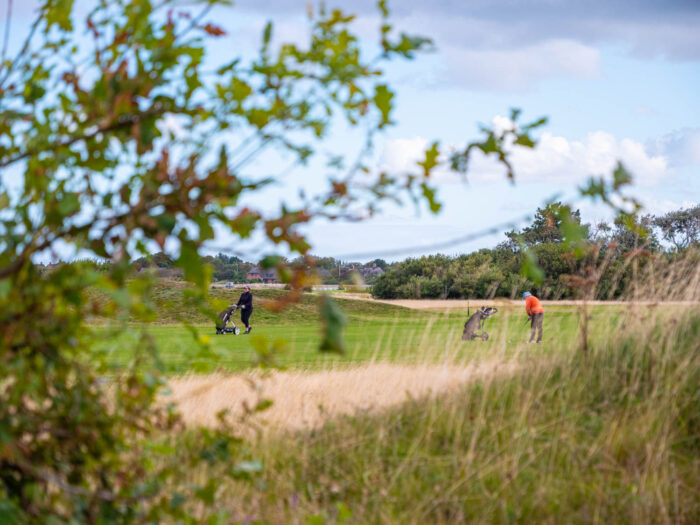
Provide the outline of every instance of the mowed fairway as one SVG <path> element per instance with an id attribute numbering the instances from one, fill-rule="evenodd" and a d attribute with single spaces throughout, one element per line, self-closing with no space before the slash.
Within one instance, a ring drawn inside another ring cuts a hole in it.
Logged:
<path id="1" fill-rule="evenodd" d="M 491 338 L 487 341 L 464 342 L 461 338 L 466 312 L 452 310 L 436 311 L 421 311 L 392 306 L 383 310 L 375 304 L 368 305 L 369 314 L 363 315 L 362 301 L 341 301 L 342 305 L 352 307 L 345 331 L 346 351 L 344 355 L 318 352 L 322 325 L 312 309 L 303 317 L 296 312 L 289 316 L 284 311 L 273 316 L 258 307 L 253 316 L 254 332 L 250 335 L 215 335 L 214 325 L 129 325 L 127 331 L 115 336 L 102 326 L 94 327 L 102 339 L 95 351 L 105 352 L 109 362 L 118 365 L 127 365 L 142 344 L 138 339 L 144 331 L 151 333 L 163 366 L 167 374 L 206 373 L 218 371 L 240 371 L 248 369 L 255 363 L 255 346 L 269 348 L 277 341 L 276 363 L 294 369 L 320 369 L 362 362 L 383 361 L 413 364 L 438 363 L 457 363 L 490 358 L 508 359 L 514 356 L 545 356 L 550 353 L 574 350 L 580 345 L 582 312 L 575 306 L 548 306 L 545 314 L 544 341 L 539 345 L 526 345 L 530 329 L 522 307 L 514 306 L 502 307 L 496 316 L 486 321 L 485 327 Z M 615 306 L 589 306 L 589 336 L 592 341 L 611 336 L 629 313 L 627 307 Z M 636 309 L 634 315 L 647 315 L 652 308 L 641 306 Z M 197 338 L 206 342 L 210 348 L 204 351 Z"/>

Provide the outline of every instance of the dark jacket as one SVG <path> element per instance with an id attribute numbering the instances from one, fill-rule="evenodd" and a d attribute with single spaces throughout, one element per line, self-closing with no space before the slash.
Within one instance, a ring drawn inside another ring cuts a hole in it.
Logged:
<path id="1" fill-rule="evenodd" d="M 253 297 L 251 292 L 247 291 L 242 294 L 241 295 L 237 303 L 238 306 L 245 306 L 245 309 L 252 309 L 253 303 Z"/>

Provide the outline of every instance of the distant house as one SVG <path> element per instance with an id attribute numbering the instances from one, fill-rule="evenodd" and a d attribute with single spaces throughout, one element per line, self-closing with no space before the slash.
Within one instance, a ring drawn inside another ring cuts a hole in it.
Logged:
<path id="1" fill-rule="evenodd" d="M 330 270 L 321 268 L 318 273 L 321 278 L 328 278 L 332 276 Z"/>
<path id="2" fill-rule="evenodd" d="M 381 268 L 373 264 L 372 266 L 360 268 L 359 271 L 360 275 L 364 278 L 372 277 L 381 275 L 385 273 Z"/>
<path id="3" fill-rule="evenodd" d="M 278 277 L 276 269 L 266 270 L 256 267 L 251 268 L 246 277 L 247 280 L 251 281 L 256 280 L 261 281 L 264 283 L 274 283 L 278 282 Z"/>

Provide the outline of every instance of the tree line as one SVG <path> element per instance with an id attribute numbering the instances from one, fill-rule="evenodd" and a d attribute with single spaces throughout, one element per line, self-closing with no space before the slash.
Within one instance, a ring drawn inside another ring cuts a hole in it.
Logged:
<path id="1" fill-rule="evenodd" d="M 595 296 L 599 298 L 617 298 L 626 292 L 635 271 L 639 271 L 654 258 L 672 259 L 698 252 L 700 244 L 700 206 L 673 211 L 660 216 L 620 216 L 612 223 L 582 224 L 580 210 L 574 210 L 557 201 L 537 210 L 532 223 L 518 231 L 513 230 L 506 233 L 506 240 L 491 249 L 482 249 L 470 254 L 451 256 L 439 254 L 407 259 L 389 266 L 384 274 L 378 277 L 372 287 L 372 296 L 385 299 L 412 298 L 475 298 L 514 297 L 529 289 L 542 297 L 555 299 L 575 297 L 582 286 L 581 272 L 595 273 Z M 571 243 L 572 231 L 576 232 L 576 243 Z M 530 266 L 536 267 L 536 272 L 529 271 Z"/>
<path id="2" fill-rule="evenodd" d="M 316 275 L 319 281 L 324 284 L 354 284 L 361 280 L 366 283 L 373 283 L 378 276 L 386 270 L 388 263 L 382 259 L 375 259 L 366 263 L 354 261 L 344 261 L 331 257 L 306 256 L 288 260 L 284 258 L 277 259 L 276 264 L 283 264 L 293 268 L 303 266 L 305 270 Z M 219 253 L 200 257 L 202 262 L 211 268 L 213 281 L 254 282 L 247 278 L 251 270 L 256 267 L 267 267 L 266 259 L 256 262 L 246 261 L 237 256 Z M 183 271 L 177 267 L 176 260 L 164 252 L 158 252 L 149 256 L 136 259 L 132 264 L 132 271 L 136 273 L 151 269 L 158 276 L 165 278 L 183 278 Z"/>

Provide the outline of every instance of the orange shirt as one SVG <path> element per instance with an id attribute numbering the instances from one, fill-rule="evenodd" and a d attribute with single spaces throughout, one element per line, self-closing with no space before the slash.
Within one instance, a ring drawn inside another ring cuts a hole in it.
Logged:
<path id="1" fill-rule="evenodd" d="M 536 313 L 543 313 L 544 311 L 542 306 L 540 302 L 536 297 L 532 295 L 526 298 L 526 311 L 528 316 L 532 315 Z"/>

